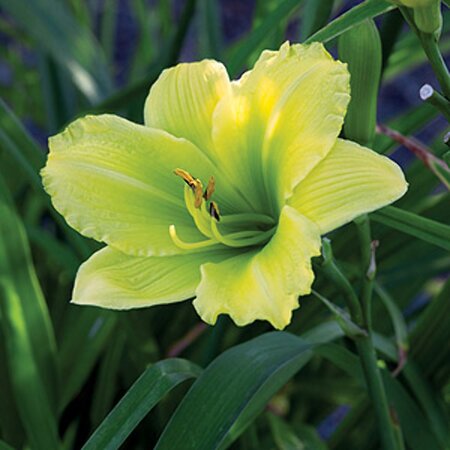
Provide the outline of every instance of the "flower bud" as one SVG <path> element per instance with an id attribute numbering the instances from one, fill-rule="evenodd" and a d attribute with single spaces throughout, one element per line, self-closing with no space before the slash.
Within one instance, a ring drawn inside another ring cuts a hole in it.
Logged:
<path id="1" fill-rule="evenodd" d="M 376 126 L 377 99 L 382 63 L 382 54 L 380 38 L 375 23 L 371 20 L 367 20 L 345 32 L 340 38 L 338 44 L 339 59 L 347 63 L 350 74 L 351 98 L 346 117 L 344 127 L 345 138 L 354 140 L 363 145 L 369 145 L 374 138 Z"/>
<path id="2" fill-rule="evenodd" d="M 425 33 L 434 34 L 439 37 L 442 27 L 442 16 L 440 8 L 440 0 L 391 0 L 392 2 L 401 6 L 405 6 L 413 9 L 414 21 L 419 30 Z"/>

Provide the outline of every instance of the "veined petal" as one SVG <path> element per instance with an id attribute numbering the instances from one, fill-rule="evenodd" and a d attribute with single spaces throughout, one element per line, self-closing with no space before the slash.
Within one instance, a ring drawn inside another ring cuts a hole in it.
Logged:
<path id="1" fill-rule="evenodd" d="M 370 212 L 389 204 L 401 197 L 407 191 L 407 185 L 403 173 L 398 165 L 391 160 L 353 142 L 342 139 L 338 139 L 335 146 L 323 161 L 299 184 L 288 203 L 318 225 L 322 234 L 326 233 L 352 220 L 362 214 Z"/>
<path id="2" fill-rule="evenodd" d="M 230 88 L 230 82 L 225 67 L 220 63 L 213 60 L 205 60 L 194 63 L 181 63 L 174 67 L 164 70 L 158 80 L 154 83 L 146 100 L 144 111 L 145 124 L 151 127 L 163 129 L 175 136 L 185 138 L 195 144 L 204 152 L 208 152 L 212 146 L 211 135 L 213 111 L 221 97 L 227 93 Z"/>
<path id="3" fill-rule="evenodd" d="M 287 41 L 278 51 L 267 51 L 263 53 L 253 69 L 245 74 L 238 83 L 233 83 L 231 92 L 222 98 L 215 111 L 213 123 L 213 136 L 216 159 L 229 177 L 234 179 L 250 197 L 252 203 L 260 210 L 267 208 L 267 201 L 271 201 L 273 212 L 279 212 L 284 201 L 291 193 L 293 189 L 331 149 L 341 129 L 349 98 L 349 75 L 345 65 L 333 59 L 320 43 L 290 46 Z"/>
<path id="4" fill-rule="evenodd" d="M 66 130 L 50 139 L 49 143 L 50 151 L 47 164 L 42 173 L 45 188 L 52 198 L 54 206 L 65 218 L 70 225 L 84 235 L 106 243 L 126 253 L 134 255 L 159 255 L 180 253 L 180 249 L 173 244 L 169 234 L 169 225 L 176 224 L 179 234 L 189 241 L 198 241 L 203 238 L 195 226 L 184 205 L 182 180 L 173 174 L 173 168 L 182 167 L 206 179 L 214 172 L 214 168 L 200 151 L 188 141 L 176 138 L 163 131 L 141 126 L 112 115 L 86 116 L 74 122 Z"/>
<path id="5" fill-rule="evenodd" d="M 200 280 L 200 264 L 209 261 L 219 261 L 230 256 L 230 251 L 205 252 L 186 255 L 139 257 L 129 256 L 108 246 L 97 252 L 81 265 L 76 278 L 72 299 L 73 303 L 85 305 L 94 305 L 107 308 L 118 309 L 127 309 L 178 302 L 192 297 Z"/>
<path id="6" fill-rule="evenodd" d="M 248 324 L 258 319 L 269 321 L 275 328 L 282 329 L 291 322 L 292 310 L 299 306 L 298 295 L 309 294 L 314 277 L 311 265 L 311 257 L 320 255 L 320 235 L 316 225 L 289 206 L 285 206 L 282 211 L 277 231 L 269 243 L 259 250 L 252 250 L 219 263 L 208 263 L 201 266 L 202 279 L 196 291 L 197 297 L 194 301 L 194 306 L 201 317 L 206 323 L 215 324 L 218 314 L 227 314 L 240 326 Z"/>

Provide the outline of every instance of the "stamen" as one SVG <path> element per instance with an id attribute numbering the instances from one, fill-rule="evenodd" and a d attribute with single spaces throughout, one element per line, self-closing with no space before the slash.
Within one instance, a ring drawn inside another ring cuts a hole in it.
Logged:
<path id="1" fill-rule="evenodd" d="M 204 203 L 201 204 L 200 208 L 195 208 L 194 201 L 195 203 L 194 196 L 191 189 L 185 186 L 184 195 L 185 204 L 189 213 L 193 219 L 197 227 L 201 233 L 208 237 L 212 237 L 210 227 L 210 223 L 209 216 Z"/>
<path id="2" fill-rule="evenodd" d="M 215 220 L 220 221 L 220 212 L 217 204 L 213 201 L 211 201 L 209 207 L 209 212 L 210 214 Z"/>
<path id="3" fill-rule="evenodd" d="M 178 168 L 174 170 L 174 174 L 180 177 L 193 189 L 195 188 L 196 182 L 196 181 L 192 175 L 188 172 L 182 169 Z"/>
<path id="4" fill-rule="evenodd" d="M 170 225 L 169 230 L 169 234 L 174 244 L 178 247 L 185 250 L 194 250 L 213 246 L 218 245 L 217 241 L 210 239 L 203 241 L 193 243 L 189 243 L 181 240 L 177 234 L 176 230 L 175 225 Z"/>
<path id="5" fill-rule="evenodd" d="M 215 181 L 214 176 L 211 176 L 208 183 L 207 187 L 203 195 L 203 196 L 205 200 L 209 200 L 212 196 L 215 190 Z"/>
<path id="6" fill-rule="evenodd" d="M 274 233 L 275 227 L 274 227 L 267 231 L 263 232 L 256 233 L 256 235 L 254 231 L 246 231 L 231 233 L 225 236 L 222 234 L 218 228 L 217 222 L 213 219 L 211 221 L 211 228 L 213 236 L 218 241 L 226 246 L 238 248 L 243 247 L 251 246 L 261 244 L 267 242 L 271 238 Z"/>
<path id="7" fill-rule="evenodd" d="M 194 192 L 195 198 L 194 206 L 197 208 L 200 208 L 203 198 L 203 186 L 200 180 L 196 179 L 194 182 L 195 184 L 193 188 Z"/>

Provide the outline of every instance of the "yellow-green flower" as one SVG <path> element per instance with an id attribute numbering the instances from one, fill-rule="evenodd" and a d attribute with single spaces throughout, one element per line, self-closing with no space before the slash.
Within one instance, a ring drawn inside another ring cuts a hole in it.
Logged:
<path id="1" fill-rule="evenodd" d="M 298 295 L 309 294 L 314 277 L 310 259 L 320 254 L 320 236 L 350 221 L 360 214 L 372 211 L 394 201 L 404 194 L 407 186 L 400 168 L 390 160 L 352 142 L 338 138 L 349 99 L 349 75 L 345 65 L 332 59 L 321 44 L 291 45 L 285 43 L 278 51 L 264 51 L 253 69 L 231 83 L 223 65 L 212 60 L 179 65 L 164 71 L 152 88 L 145 104 L 145 126 L 138 125 L 113 115 L 90 116 L 77 120 L 64 131 L 50 140 L 50 153 L 43 174 L 44 184 L 56 208 L 76 230 L 107 245 L 82 265 L 76 279 L 72 302 L 121 309 L 177 302 L 195 296 L 194 307 L 205 322 L 214 324 L 219 314 L 228 314 L 240 326 L 258 319 L 267 320 L 280 330 L 290 322 L 293 309 L 298 308 Z"/>

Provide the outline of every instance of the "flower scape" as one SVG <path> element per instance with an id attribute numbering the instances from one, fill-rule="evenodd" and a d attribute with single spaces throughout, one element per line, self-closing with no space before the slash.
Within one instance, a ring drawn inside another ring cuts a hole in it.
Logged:
<path id="1" fill-rule="evenodd" d="M 78 304 L 125 309 L 177 302 L 195 297 L 193 304 L 200 317 L 209 324 L 214 324 L 219 314 L 227 314 L 239 326 L 266 319 L 278 330 L 290 324 L 292 311 L 299 306 L 298 297 L 310 293 L 314 277 L 311 259 L 321 254 L 321 236 L 351 221 L 359 215 L 370 212 L 393 202 L 405 193 L 407 184 L 400 168 L 391 160 L 353 142 L 339 137 L 350 98 L 348 71 L 345 64 L 334 60 L 321 44 L 291 45 L 286 41 L 278 51 L 264 51 L 253 68 L 236 81 L 230 81 L 224 65 L 213 60 L 180 64 L 163 72 L 150 91 L 144 109 L 144 125 L 139 125 L 113 115 L 87 116 L 77 120 L 61 133 L 50 138 L 48 162 L 42 173 L 44 185 L 56 208 L 71 226 L 84 235 L 107 244 L 79 268 L 71 301 Z"/>

